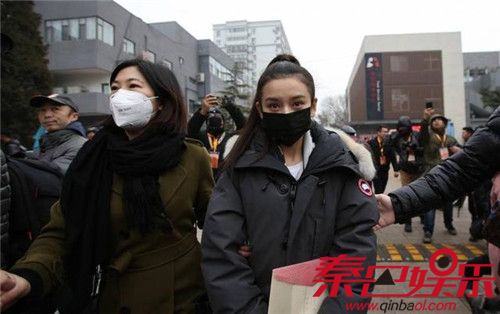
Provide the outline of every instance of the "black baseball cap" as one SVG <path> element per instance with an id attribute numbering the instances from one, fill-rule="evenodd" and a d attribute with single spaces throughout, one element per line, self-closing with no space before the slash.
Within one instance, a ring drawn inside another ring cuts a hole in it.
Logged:
<path id="1" fill-rule="evenodd" d="M 30 106 L 38 108 L 42 106 L 47 102 L 51 103 L 55 105 L 66 105 L 72 108 L 75 112 L 79 112 L 79 108 L 71 99 L 71 98 L 57 94 L 53 94 L 48 96 L 38 95 L 31 98 L 30 102 Z"/>

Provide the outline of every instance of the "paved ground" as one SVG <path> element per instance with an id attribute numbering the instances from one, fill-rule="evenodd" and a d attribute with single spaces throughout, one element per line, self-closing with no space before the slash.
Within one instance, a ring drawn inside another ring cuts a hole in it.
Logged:
<path id="1" fill-rule="evenodd" d="M 419 267 L 422 269 L 429 269 L 428 262 L 418 262 L 411 258 L 405 259 L 408 255 L 408 251 L 416 253 L 421 253 L 420 248 L 424 247 L 431 248 L 449 247 L 454 248 L 460 259 L 464 260 L 472 255 L 478 254 L 482 252 L 486 249 L 486 243 L 482 241 L 470 243 L 468 230 L 470 222 L 470 215 L 466 206 L 460 210 L 459 217 L 456 207 L 453 214 L 454 225 L 458 232 L 458 235 L 454 236 L 447 233 L 443 221 L 443 216 L 441 211 L 436 212 L 436 220 L 433 238 L 433 243 L 430 247 L 421 245 L 423 237 L 423 229 L 419 218 L 412 218 L 413 232 L 409 233 L 404 232 L 403 225 L 392 225 L 377 232 L 379 248 L 379 252 L 392 247 L 402 247 L 405 249 L 392 251 L 395 256 L 398 253 L 402 253 L 402 261 L 394 261 L 390 262 L 382 261 L 379 254 L 379 260 L 378 265 L 406 265 L 412 267 Z M 445 313 L 472 313 L 467 303 L 464 299 L 456 298 L 403 298 L 393 297 L 391 298 L 374 298 L 373 301 L 378 302 L 387 302 L 386 308 L 395 303 L 406 302 L 423 302 L 427 301 L 426 306 L 431 302 L 437 303 L 441 302 L 440 306 L 443 310 L 426 311 L 428 313 L 444 312 Z M 407 283 L 397 283 L 393 286 L 376 286 L 374 293 L 400 293 L 407 292 L 411 290 Z M 395 179 L 391 172 L 389 182 L 386 189 L 386 193 L 400 186 L 399 179 Z M 405 310 L 396 310 L 397 306 L 393 305 L 393 310 L 381 311 L 369 311 L 369 313 L 411 313 L 411 311 Z M 400 271 L 397 270 L 391 271 L 391 275 L 396 279 L 399 275 Z M 416 250 L 411 250 L 411 244 L 416 244 L 421 247 Z M 446 307 L 450 308 L 452 306 L 456 306 L 454 310 L 444 310 Z M 451 275 L 457 275 L 456 271 Z"/>

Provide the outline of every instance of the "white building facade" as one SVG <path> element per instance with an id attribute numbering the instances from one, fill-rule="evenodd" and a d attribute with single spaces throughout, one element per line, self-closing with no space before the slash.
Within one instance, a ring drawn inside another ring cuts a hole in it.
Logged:
<path id="1" fill-rule="evenodd" d="M 271 59 L 278 54 L 285 53 L 291 53 L 290 46 L 282 24 L 280 20 L 249 22 L 243 19 L 242 21 L 229 21 L 224 24 L 219 24 L 213 25 L 213 41 L 236 62 L 241 72 L 239 76 L 242 81 L 248 85 L 247 91 L 254 92 L 259 77 Z"/>

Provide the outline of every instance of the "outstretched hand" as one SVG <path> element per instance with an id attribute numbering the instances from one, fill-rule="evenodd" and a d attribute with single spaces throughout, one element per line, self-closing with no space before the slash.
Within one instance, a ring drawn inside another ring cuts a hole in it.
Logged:
<path id="1" fill-rule="evenodd" d="M 390 197 L 384 194 L 377 194 L 376 196 L 379 213 L 380 215 L 378 223 L 374 228 L 375 231 L 379 230 L 390 225 L 395 223 L 395 216 L 394 211 Z"/>
<path id="2" fill-rule="evenodd" d="M 2 311 L 7 309 L 21 298 L 27 295 L 30 291 L 31 287 L 28 281 L 23 278 L 5 271 L 0 270 L 0 307 Z"/>

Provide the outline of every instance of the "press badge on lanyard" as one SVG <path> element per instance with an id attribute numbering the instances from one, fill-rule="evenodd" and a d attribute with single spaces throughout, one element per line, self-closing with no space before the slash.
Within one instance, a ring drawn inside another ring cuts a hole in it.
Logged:
<path id="1" fill-rule="evenodd" d="M 446 134 L 445 134 L 442 139 L 438 134 L 435 134 L 436 136 L 439 140 L 441 144 L 441 146 L 439 150 L 439 152 L 441 160 L 444 160 L 448 158 L 449 156 L 449 152 L 448 147 L 445 147 L 447 136 Z"/>
<path id="2" fill-rule="evenodd" d="M 216 152 L 210 152 L 211 168 L 216 169 L 218 168 L 219 154 Z"/>

